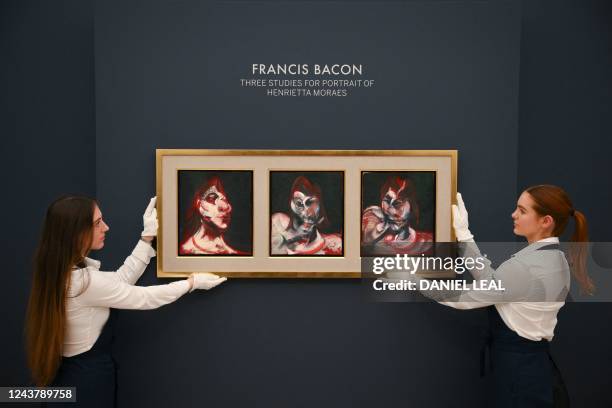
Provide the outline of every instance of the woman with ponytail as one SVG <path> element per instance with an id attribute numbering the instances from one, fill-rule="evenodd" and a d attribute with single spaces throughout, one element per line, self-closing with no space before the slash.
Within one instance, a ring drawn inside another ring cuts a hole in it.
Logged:
<path id="1" fill-rule="evenodd" d="M 143 217 L 144 229 L 133 252 L 116 272 L 100 272 L 100 262 L 88 258 L 90 251 L 102 249 L 109 228 L 95 200 L 85 197 L 63 197 L 53 202 L 47 210 L 40 241 L 35 255 L 32 285 L 28 306 L 25 331 L 27 356 L 34 383 L 38 386 L 76 386 L 76 403 L 66 403 L 71 407 L 113 407 L 115 403 L 116 379 L 115 364 L 111 354 L 112 330 L 115 309 L 153 309 L 174 301 L 189 291 L 196 289 L 210 289 L 227 279 L 210 274 L 194 274 L 187 279 L 164 285 L 144 287 L 134 286 L 155 254 L 151 244 L 157 233 L 156 198 L 151 199 Z"/>
<path id="2" fill-rule="evenodd" d="M 477 288 L 493 288 L 493 290 L 472 290 L 449 292 L 427 292 L 423 294 L 447 306 L 459 309 L 488 308 L 489 326 L 488 337 L 481 351 L 481 376 L 487 371 L 486 356 L 488 351 L 489 361 L 487 396 L 488 406 L 498 408 L 569 407 L 569 398 L 560 373 L 549 352 L 549 343 L 553 337 L 559 310 L 565 304 L 572 273 L 583 293 L 592 294 L 595 287 L 586 270 L 586 244 L 588 240 L 587 223 L 585 216 L 577 210 L 564 190 L 553 185 L 536 185 L 523 191 L 511 216 L 514 224 L 514 233 L 526 239 L 529 244 L 495 269 L 491 268 L 491 262 L 479 252 L 468 226 L 468 214 L 460 194 L 457 194 L 457 205 L 452 206 L 453 224 L 463 257 L 483 260 L 483 267 L 470 270 Z M 575 228 L 571 240 L 576 243 L 570 247 L 568 260 L 559 247 L 559 238 L 563 233 L 570 219 L 574 219 Z"/>

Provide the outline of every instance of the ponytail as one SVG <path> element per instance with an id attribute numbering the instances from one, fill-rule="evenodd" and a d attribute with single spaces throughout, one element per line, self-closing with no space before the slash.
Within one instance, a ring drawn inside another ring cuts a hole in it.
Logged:
<path id="1" fill-rule="evenodd" d="M 572 274 L 580 286 L 580 292 L 591 295 L 595 292 L 595 287 L 594 283 L 588 274 L 586 266 L 588 234 L 588 228 L 586 218 L 582 212 L 575 210 L 571 201 L 567 193 L 559 187 L 551 185 L 538 185 L 527 188 L 525 191 L 530 194 L 535 204 L 533 209 L 541 216 L 549 215 L 553 218 L 555 225 L 553 232 L 553 236 L 561 236 L 565 229 L 570 218 L 573 217 L 575 221 L 575 229 L 571 239 L 572 244 L 568 255 Z"/>
<path id="2" fill-rule="evenodd" d="M 571 242 L 575 243 L 570 248 L 569 259 L 573 276 L 579 284 L 582 292 L 591 295 L 595 292 L 595 286 L 587 271 L 586 265 L 588 234 L 588 228 L 586 218 L 582 212 L 573 209 L 573 214 L 575 221 L 575 227 L 574 232 L 571 238 Z"/>

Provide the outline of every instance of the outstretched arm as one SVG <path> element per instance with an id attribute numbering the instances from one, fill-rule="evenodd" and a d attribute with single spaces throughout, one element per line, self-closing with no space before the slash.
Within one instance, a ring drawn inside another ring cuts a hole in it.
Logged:
<path id="1" fill-rule="evenodd" d="M 150 261 L 156 254 L 155 250 L 151 247 L 151 242 L 157 235 L 158 224 L 156 206 L 156 197 L 152 197 L 143 215 L 143 230 L 141 234 L 141 238 L 130 256 L 125 260 L 124 264 L 116 270 L 118 279 L 129 284 L 134 284 L 142 275 Z"/>

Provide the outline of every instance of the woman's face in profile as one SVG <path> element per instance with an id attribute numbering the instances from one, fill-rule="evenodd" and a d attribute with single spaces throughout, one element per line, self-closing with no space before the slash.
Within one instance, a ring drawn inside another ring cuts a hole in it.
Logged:
<path id="1" fill-rule="evenodd" d="M 108 225 L 104 221 L 102 217 L 102 213 L 97 205 L 95 205 L 93 217 L 93 233 L 91 249 L 94 250 L 98 250 L 104 247 L 104 242 L 106 233 L 109 229 Z"/>
<path id="2" fill-rule="evenodd" d="M 511 214 L 514 224 L 514 234 L 528 238 L 541 235 L 549 229 L 551 228 L 550 221 L 551 216 L 542 216 L 534 210 L 535 203 L 530 194 L 526 192 L 523 192 L 517 202 L 516 210 Z"/>

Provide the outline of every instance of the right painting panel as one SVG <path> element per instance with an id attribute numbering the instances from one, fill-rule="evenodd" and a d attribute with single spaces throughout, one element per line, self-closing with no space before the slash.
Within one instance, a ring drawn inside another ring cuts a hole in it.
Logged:
<path id="1" fill-rule="evenodd" d="M 435 241 L 436 179 L 436 171 L 361 171 L 361 257 L 376 256 L 385 256 L 399 254 L 405 254 L 413 256 L 432 254 Z"/>

